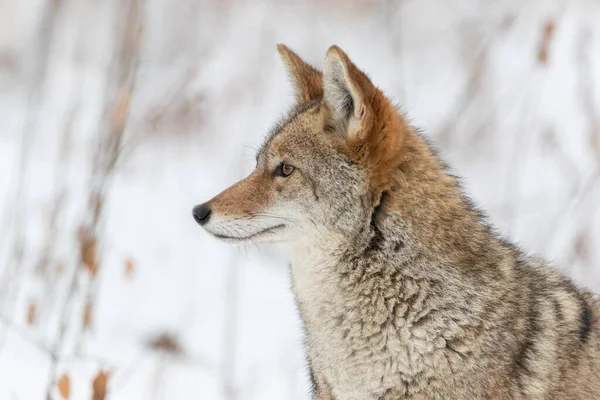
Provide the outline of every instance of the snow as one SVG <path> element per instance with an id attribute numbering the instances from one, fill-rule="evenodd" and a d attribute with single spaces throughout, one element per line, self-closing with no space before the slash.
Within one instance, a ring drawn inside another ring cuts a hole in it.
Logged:
<path id="1" fill-rule="evenodd" d="M 122 155 L 102 194 L 104 208 L 97 226 L 99 268 L 93 276 L 80 265 L 77 231 L 92 219 L 89 203 L 94 161 L 106 129 L 105 104 L 114 102 L 114 55 L 126 9 L 121 1 L 57 2 L 45 64 L 41 38 L 47 3 L 0 1 L 0 305 L 0 399 L 43 399 L 49 386 L 53 398 L 61 398 L 53 382 L 66 373 L 71 380 L 71 399 L 91 398 L 93 379 L 100 370 L 109 371 L 108 399 L 308 399 L 308 382 L 302 344 L 302 329 L 290 288 L 286 249 L 276 246 L 232 247 L 209 238 L 191 219 L 191 209 L 250 172 L 254 164 L 254 153 L 268 129 L 291 104 L 291 89 L 274 46 L 281 41 L 319 67 L 329 45 L 337 43 L 431 138 L 462 179 L 466 189 L 487 212 L 498 229 L 533 252 L 543 255 L 583 285 L 600 292 L 600 27 L 600 3 L 589 0 L 502 1 L 491 4 L 480 0 L 417 1 L 278 2 L 146 0 L 143 6 L 143 33 L 133 102 L 122 144 Z M 537 55 L 547 21 L 555 21 L 556 29 L 550 41 L 548 64 L 539 62 Z M 150 343 L 165 333 L 180 347 L 175 351 L 155 349 Z M 91 326 L 82 328 L 87 300 L 92 302 Z M 35 321 L 28 323 L 28 307 L 36 305 Z M 134 260 L 133 273 L 126 273 L 125 261 Z M 23 258 L 15 258 L 22 237 Z"/>

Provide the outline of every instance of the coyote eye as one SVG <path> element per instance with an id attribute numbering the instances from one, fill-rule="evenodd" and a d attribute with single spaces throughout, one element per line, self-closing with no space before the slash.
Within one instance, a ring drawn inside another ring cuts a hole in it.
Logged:
<path id="1" fill-rule="evenodd" d="M 284 163 L 280 163 L 276 168 L 274 172 L 274 175 L 283 177 L 287 177 L 292 174 L 293 170 L 294 172 L 294 167 L 290 165 Z"/>

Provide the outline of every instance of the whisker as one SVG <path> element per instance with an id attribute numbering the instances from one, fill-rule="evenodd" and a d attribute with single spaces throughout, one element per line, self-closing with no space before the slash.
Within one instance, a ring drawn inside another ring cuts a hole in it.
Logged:
<path id="1" fill-rule="evenodd" d="M 301 222 L 301 220 L 297 218 L 286 216 L 282 216 L 274 214 L 261 212 L 260 213 L 256 213 L 252 214 L 252 216 L 257 217 L 264 217 L 283 220 L 290 222 Z"/>

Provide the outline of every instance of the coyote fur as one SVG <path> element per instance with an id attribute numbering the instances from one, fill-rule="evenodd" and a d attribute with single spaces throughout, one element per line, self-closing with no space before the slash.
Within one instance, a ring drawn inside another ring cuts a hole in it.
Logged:
<path id="1" fill-rule="evenodd" d="M 277 47 L 294 85 L 296 106 L 271 132 L 258 152 L 256 169 L 247 177 L 193 210 L 194 219 L 211 235 L 229 242 L 283 242 L 290 248 L 292 286 L 304 326 L 308 366 L 315 400 L 412 399 L 600 399 L 600 302 L 594 295 L 576 286 L 564 275 L 497 234 L 463 192 L 457 180 L 422 135 L 411 127 L 403 115 L 337 45 L 328 49 L 322 73 L 282 44 Z"/>

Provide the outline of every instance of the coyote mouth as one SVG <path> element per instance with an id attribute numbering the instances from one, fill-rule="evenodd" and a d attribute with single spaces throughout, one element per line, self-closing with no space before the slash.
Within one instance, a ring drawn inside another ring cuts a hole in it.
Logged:
<path id="1" fill-rule="evenodd" d="M 274 226 L 270 227 L 264 229 L 247 236 L 241 237 L 235 236 L 231 236 L 220 234 L 215 233 L 214 236 L 220 239 L 235 241 L 245 241 L 250 240 L 253 238 L 285 227 L 285 224 L 279 224 Z"/>

